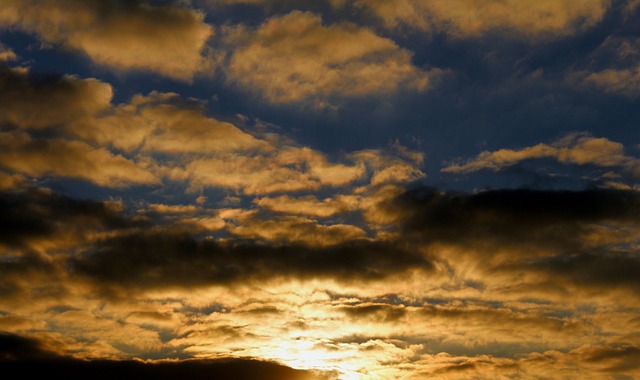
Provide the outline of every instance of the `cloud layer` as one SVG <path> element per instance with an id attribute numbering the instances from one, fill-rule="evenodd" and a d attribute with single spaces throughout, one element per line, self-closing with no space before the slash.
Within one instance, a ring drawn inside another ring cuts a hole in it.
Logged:
<path id="1" fill-rule="evenodd" d="M 308 379 L 479 378 L 506 379 L 636 379 L 639 368 L 640 291 L 640 173 L 636 76 L 639 56 L 638 1 L 502 1 L 336 0 L 308 1 L 234 0 L 0 1 L 0 363 L 28 375 L 34 367 L 54 373 L 104 377 L 191 377 Z"/>

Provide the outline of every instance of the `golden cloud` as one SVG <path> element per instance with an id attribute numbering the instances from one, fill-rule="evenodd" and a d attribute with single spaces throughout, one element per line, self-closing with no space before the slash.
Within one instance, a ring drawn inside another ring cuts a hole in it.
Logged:
<path id="1" fill-rule="evenodd" d="M 191 181 L 193 187 L 208 186 L 217 186 L 240 190 L 246 194 L 264 194 L 278 192 L 288 192 L 306 190 L 315 190 L 325 186 L 333 187 L 346 185 L 360 178 L 366 173 L 362 165 L 348 165 L 329 162 L 324 155 L 309 148 L 283 147 L 279 150 L 271 153 L 255 155 L 220 155 L 215 157 L 197 158 L 188 163 L 181 175 L 186 175 Z"/>
<path id="2" fill-rule="evenodd" d="M 605 139 L 582 134 L 571 134 L 550 144 L 540 144 L 519 150 L 503 149 L 491 152 L 487 151 L 481 153 L 473 159 L 461 164 L 452 164 L 442 169 L 442 172 L 455 173 L 467 173 L 485 169 L 497 171 L 516 164 L 524 160 L 533 159 L 552 158 L 563 164 L 569 164 L 584 165 L 589 164 L 607 168 L 618 167 L 636 177 L 640 176 L 640 159 L 625 154 L 623 144 Z"/>
<path id="3" fill-rule="evenodd" d="M 361 195 L 345 195 L 338 195 L 334 198 L 327 198 L 320 200 L 311 195 L 296 198 L 285 195 L 277 197 L 266 197 L 254 199 L 254 203 L 265 209 L 281 213 L 303 215 L 319 217 L 328 217 L 337 214 L 359 209 L 363 200 Z"/>
<path id="4" fill-rule="evenodd" d="M 15 1 L 9 0 L 2 0 L 0 8 L 0 26 L 15 28 L 35 35 L 46 43 L 57 44 L 86 53 L 94 62 L 120 70 L 149 70 L 163 75 L 182 80 L 190 80 L 194 74 L 203 69 L 206 63 L 202 53 L 206 42 L 213 34 L 212 28 L 203 21 L 205 15 L 192 9 L 168 5 L 152 5 L 141 1 L 127 2 L 123 1 L 93 2 L 74 0 Z"/>
<path id="5" fill-rule="evenodd" d="M 626 69 L 608 69 L 588 74 L 584 79 L 585 83 L 593 85 L 605 92 L 623 95 L 632 98 L 637 98 L 640 94 L 640 66 Z"/>
<path id="6" fill-rule="evenodd" d="M 104 146 L 111 146 L 129 152 L 136 150 L 146 153 L 158 152 L 172 155 L 238 152 L 256 150 L 274 150 L 271 145 L 248 134 L 228 122 L 219 121 L 204 114 L 203 104 L 194 102 L 188 103 L 175 94 L 153 92 L 146 96 L 136 95 L 127 103 L 118 105 L 90 119 L 80 119 L 69 125 L 68 131 L 85 140 Z"/>
<path id="7" fill-rule="evenodd" d="M 114 154 L 103 148 L 95 148 L 81 141 L 57 139 L 34 139 L 26 133 L 18 131 L 11 132 L 0 132 L 0 167 L 31 176 L 39 177 L 49 175 L 81 179 L 103 186 L 112 187 L 121 187 L 133 184 L 159 184 L 159 179 L 142 165 L 119 155 Z"/>
<path id="8" fill-rule="evenodd" d="M 0 122 L 6 123 L 27 129 L 58 128 L 80 118 L 91 117 L 104 110 L 109 108 L 113 93 L 112 87 L 108 84 L 92 78 L 84 79 L 68 75 L 40 80 L 29 77 L 29 70 L 24 68 L 11 68 L 0 66 Z"/>
<path id="9" fill-rule="evenodd" d="M 294 11 L 286 15 L 273 17 L 254 30 L 245 28 L 234 31 L 233 40 L 237 44 L 231 56 L 227 70 L 228 80 L 248 91 L 255 91 L 270 102 L 281 103 L 310 101 L 319 106 L 327 105 L 331 97 L 365 96 L 369 94 L 392 93 L 402 87 L 423 90 L 429 86 L 430 77 L 438 71 L 425 72 L 411 64 L 411 53 L 401 48 L 392 41 L 378 36 L 367 29 L 346 23 L 325 26 L 319 16 L 311 13 Z"/>
<path id="10" fill-rule="evenodd" d="M 287 243 L 292 244 L 303 244 L 313 247 L 319 247 L 336 245 L 355 240 L 366 238 L 366 232 L 357 226 L 342 224 L 322 225 L 311 219 L 301 217 L 289 216 L 284 216 L 265 220 L 254 218 L 249 218 L 241 220 L 241 224 L 237 226 L 230 226 L 228 231 L 233 234 L 242 237 L 265 240 L 277 244 Z"/>
<path id="11" fill-rule="evenodd" d="M 443 30 L 459 37 L 477 36 L 490 31 L 510 30 L 526 37 L 565 35 L 571 34 L 583 28 L 591 27 L 601 20 L 610 5 L 610 0 L 593 0 L 583 1 L 578 4 L 570 0 L 545 0 L 532 2 L 515 0 L 500 1 L 494 0 L 475 1 L 471 0 L 402 0 L 391 2 L 383 0 L 353 0 L 351 3 L 371 11 L 383 21 L 386 27 L 393 28 L 404 26 L 426 31 Z"/>

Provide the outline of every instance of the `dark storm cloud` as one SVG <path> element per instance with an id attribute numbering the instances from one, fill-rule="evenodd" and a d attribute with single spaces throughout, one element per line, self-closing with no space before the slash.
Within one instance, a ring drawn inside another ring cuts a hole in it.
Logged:
<path id="1" fill-rule="evenodd" d="M 39 341 L 17 335 L 2 333 L 0 337 L 0 365 L 6 373 L 11 373 L 16 376 L 33 378 L 41 377 L 43 373 L 55 377 L 61 376 L 75 378 L 106 379 L 176 379 L 180 378 L 213 380 L 218 379 L 230 380 L 237 379 L 310 380 L 315 379 L 319 380 L 325 378 L 307 371 L 297 370 L 271 362 L 247 359 L 225 359 L 213 360 L 149 363 L 138 361 L 81 360 L 57 355 L 43 348 Z"/>
<path id="2" fill-rule="evenodd" d="M 532 242 L 544 245 L 579 245 L 580 233 L 584 233 L 588 224 L 619 223 L 629 223 L 636 226 L 640 223 L 640 194 L 632 191 L 602 190 L 568 191 L 490 190 L 471 193 L 441 192 L 435 189 L 422 187 L 409 190 L 388 205 L 388 212 L 398 215 L 401 226 L 406 233 L 419 233 L 421 238 L 431 242 L 445 242 L 460 244 L 474 240 L 491 240 L 513 244 Z"/>
<path id="3" fill-rule="evenodd" d="M 72 258 L 69 262 L 73 272 L 90 277 L 101 283 L 148 287 L 191 286 L 213 284 L 227 284 L 245 281 L 275 279 L 285 277 L 308 279 L 315 278 L 332 278 L 344 282 L 359 280 L 378 280 L 414 269 L 430 271 L 433 265 L 427 258 L 410 252 L 395 244 L 362 240 L 357 240 L 326 247 L 312 247 L 300 245 L 270 245 L 247 241 L 218 242 L 206 239 L 198 239 L 187 233 L 151 229 L 128 234 L 97 242 L 91 249 Z"/>
<path id="4" fill-rule="evenodd" d="M 640 291 L 640 257 L 636 252 L 630 253 L 613 253 L 601 252 L 557 256 L 528 262 L 519 265 L 500 267 L 501 270 L 514 270 L 523 269 L 545 273 L 555 278 L 566 278 L 579 285 L 586 286 L 593 286 L 598 288 L 609 287 L 629 287 Z"/>

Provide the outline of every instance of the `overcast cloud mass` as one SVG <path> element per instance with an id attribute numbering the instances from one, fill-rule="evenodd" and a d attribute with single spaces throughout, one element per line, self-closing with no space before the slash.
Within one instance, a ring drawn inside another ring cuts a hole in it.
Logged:
<path id="1" fill-rule="evenodd" d="M 640 379 L 640 22 L 639 0 L 532 1 L 330 0 L 273 1 L 269 0 L 0 0 L 0 365 L 29 377 L 35 367 L 64 376 L 101 378 L 340 379 Z"/>

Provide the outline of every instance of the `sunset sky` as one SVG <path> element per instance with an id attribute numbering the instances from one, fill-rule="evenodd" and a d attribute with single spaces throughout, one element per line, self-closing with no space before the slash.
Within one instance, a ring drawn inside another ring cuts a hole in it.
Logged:
<path id="1" fill-rule="evenodd" d="M 38 366 L 91 378 L 92 373 L 141 378 L 309 379 L 640 379 L 640 0 L 0 0 L 0 364 L 27 372 Z"/>

